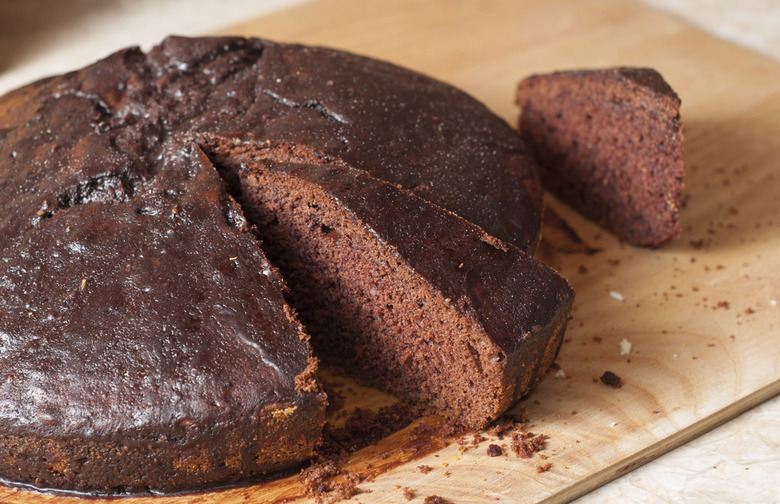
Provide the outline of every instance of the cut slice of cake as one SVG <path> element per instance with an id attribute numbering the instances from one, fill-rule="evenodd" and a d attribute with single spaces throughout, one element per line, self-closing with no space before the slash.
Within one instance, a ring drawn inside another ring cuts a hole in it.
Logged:
<path id="1" fill-rule="evenodd" d="M 250 223 L 254 223 L 271 260 L 280 268 L 290 287 L 289 302 L 296 308 L 310 333 L 318 356 L 337 363 L 360 378 L 426 406 L 460 424 L 475 428 L 483 428 L 529 391 L 553 361 L 560 346 L 574 294 L 565 279 L 529 255 L 486 234 L 481 228 L 411 193 L 340 163 L 312 164 L 316 156 L 289 145 L 248 143 L 211 137 L 201 144 L 223 175 Z"/>
<path id="2" fill-rule="evenodd" d="M 517 86 L 516 102 L 521 107 L 520 132 L 538 160 L 544 186 L 565 202 L 612 232 L 621 240 L 640 246 L 657 246 L 680 234 L 679 214 L 680 194 L 683 189 L 682 124 L 680 117 L 680 99 L 656 70 L 641 68 L 615 68 L 603 70 L 566 71 L 528 77 Z"/>
<path id="3" fill-rule="evenodd" d="M 197 149 L 178 153 L 173 163 L 128 202 L 89 202 L 56 214 L 5 251 L 0 288 L 0 375 L 0 448 L 2 477 L 22 485 L 106 493 L 172 492 L 241 481 L 296 467 L 310 457 L 322 434 L 325 399 L 315 376 L 316 366 L 306 334 L 282 296 L 283 280 L 261 253 L 238 208 L 226 192 L 217 173 Z"/>

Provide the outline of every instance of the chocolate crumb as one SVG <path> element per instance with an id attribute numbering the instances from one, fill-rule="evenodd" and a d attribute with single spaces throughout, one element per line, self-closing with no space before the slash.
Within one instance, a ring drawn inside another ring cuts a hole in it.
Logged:
<path id="1" fill-rule="evenodd" d="M 319 360 L 313 357 L 309 357 L 307 366 L 302 373 L 296 376 L 294 380 L 295 384 L 295 391 L 300 392 L 316 392 L 321 391 L 321 386 L 316 377 L 316 372 Z"/>
<path id="2" fill-rule="evenodd" d="M 430 466 L 426 465 L 419 465 L 418 468 L 422 474 L 428 474 L 432 469 Z"/>
<path id="3" fill-rule="evenodd" d="M 494 444 L 490 444 L 487 449 L 487 455 L 491 457 L 495 457 L 503 455 L 503 449 L 498 445 Z"/>
<path id="4" fill-rule="evenodd" d="M 333 459 L 315 463 L 300 472 L 298 478 L 302 485 L 307 496 L 314 498 L 317 504 L 331 504 L 352 497 L 362 492 L 357 486 L 360 482 L 360 477 L 355 473 L 345 471 L 338 467 L 337 463 Z M 335 479 L 340 476 L 341 482 Z"/>
<path id="5" fill-rule="evenodd" d="M 693 248 L 697 249 L 701 249 L 704 245 L 704 241 L 703 239 L 699 239 L 701 240 L 691 241 L 689 243 Z"/>
<path id="6" fill-rule="evenodd" d="M 503 434 L 506 429 L 505 425 L 499 424 L 494 424 L 487 432 L 488 434 L 495 437 L 500 440 L 503 440 L 504 436 Z"/>
<path id="7" fill-rule="evenodd" d="M 409 501 L 413 499 L 414 497 L 414 493 L 408 488 L 410 487 L 404 487 L 402 490 L 405 500 Z"/>
<path id="8" fill-rule="evenodd" d="M 428 496 L 424 499 L 423 504 L 451 504 L 446 500 L 439 496 L 435 495 L 431 495 L 429 496 Z"/>
<path id="9" fill-rule="evenodd" d="M 528 458 L 532 457 L 534 453 L 541 451 L 545 448 L 545 443 L 548 438 L 545 434 L 538 435 L 538 436 L 530 432 L 521 431 L 512 433 L 511 449 L 519 458 Z"/>
<path id="10" fill-rule="evenodd" d="M 546 472 L 550 470 L 553 464 L 548 462 L 548 463 L 538 465 L 536 469 L 537 474 L 538 473 L 542 473 Z"/>
<path id="11" fill-rule="evenodd" d="M 615 388 L 619 388 L 622 386 L 622 382 L 621 378 L 611 371 L 605 371 L 603 375 L 600 378 L 601 382 L 611 387 Z"/>

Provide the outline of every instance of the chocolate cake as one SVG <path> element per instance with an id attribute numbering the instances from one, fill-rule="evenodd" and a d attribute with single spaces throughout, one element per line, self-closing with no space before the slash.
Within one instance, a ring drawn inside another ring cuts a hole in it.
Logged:
<path id="1" fill-rule="evenodd" d="M 337 51 L 238 38 L 168 39 L 147 53 L 126 49 L 82 70 L 37 82 L 0 98 L 0 191 L 6 211 L 0 214 L 0 375 L 0 479 L 17 484 L 82 492 L 119 494 L 192 490 L 249 480 L 305 462 L 321 437 L 325 398 L 316 379 L 317 361 L 289 300 L 305 317 L 318 352 L 379 384 L 471 426 L 484 425 L 528 390 L 556 354 L 573 296 L 567 282 L 525 253 L 534 251 L 540 228 L 541 191 L 533 163 L 515 132 L 476 101 L 448 86 L 393 65 Z M 334 331 L 343 329 L 350 339 L 333 341 Z M 289 290 L 273 265 L 275 261 L 289 279 Z M 350 312 L 360 302 L 367 310 Z"/>
<path id="2" fill-rule="evenodd" d="M 126 493 L 175 491 L 234 481 L 295 467 L 312 454 L 323 424 L 325 398 L 313 372 L 316 366 L 306 336 L 282 297 L 283 280 L 260 251 L 237 206 L 226 193 L 215 170 L 194 146 L 168 157 L 162 173 L 127 201 L 83 203 L 59 212 L 34 227 L 3 250 L 0 289 L 0 368 L 4 380 L 0 384 L 0 473 L 6 481 L 50 488 Z"/>
<path id="3" fill-rule="evenodd" d="M 622 241 L 641 246 L 657 246 L 680 234 L 679 213 L 680 194 L 683 188 L 682 125 L 680 118 L 680 98 L 655 70 L 643 68 L 614 68 L 603 70 L 568 71 L 528 77 L 518 85 L 516 100 L 521 109 L 520 131 L 539 163 L 544 185 L 565 202 L 612 232 Z"/>
<path id="4" fill-rule="evenodd" d="M 409 192 L 343 164 L 310 164 L 308 151 L 298 158 L 287 146 L 238 142 L 212 138 L 202 144 L 233 189 L 249 220 L 254 223 L 272 261 L 277 264 L 290 285 L 290 300 L 311 332 L 317 355 L 346 367 L 377 386 L 424 405 L 464 426 L 483 428 L 531 388 L 556 357 L 574 294 L 563 277 L 515 247 L 488 235 L 477 226 Z"/>

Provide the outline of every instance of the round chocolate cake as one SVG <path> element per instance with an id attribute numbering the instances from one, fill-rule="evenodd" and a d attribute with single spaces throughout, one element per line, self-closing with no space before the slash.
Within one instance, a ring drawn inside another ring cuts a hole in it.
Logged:
<path id="1" fill-rule="evenodd" d="M 541 226 L 541 189 L 535 169 L 517 133 L 473 99 L 449 86 L 393 65 L 338 51 L 239 38 L 169 38 L 147 54 L 131 47 L 82 70 L 37 82 L 0 98 L 0 338 L 0 479 L 13 484 L 89 493 L 124 494 L 179 492 L 247 481 L 305 463 L 321 439 L 326 399 L 317 380 L 317 356 L 339 364 L 361 379 L 406 397 L 465 426 L 484 427 L 529 390 L 556 356 L 574 296 L 561 276 L 532 258 Z"/>

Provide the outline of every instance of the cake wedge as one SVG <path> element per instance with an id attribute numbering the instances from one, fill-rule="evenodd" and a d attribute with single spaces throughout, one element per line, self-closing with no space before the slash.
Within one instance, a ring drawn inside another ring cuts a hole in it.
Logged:
<path id="1" fill-rule="evenodd" d="M 355 376 L 472 428 L 483 428 L 529 391 L 553 361 L 560 346 L 575 292 L 559 274 L 524 252 L 485 233 L 481 228 L 411 193 L 340 162 L 314 164 L 315 154 L 288 144 L 251 142 L 211 136 L 201 138 L 200 144 L 221 173 L 263 243 L 271 260 L 279 267 L 290 287 L 288 301 L 295 307 L 311 335 L 317 355 L 344 368 Z"/>
<path id="2" fill-rule="evenodd" d="M 621 240 L 635 245 L 657 247 L 680 234 L 679 211 L 684 172 L 682 149 L 683 136 L 679 97 L 658 72 L 652 69 L 623 67 L 601 70 L 564 71 L 528 77 L 518 84 L 515 102 L 521 107 L 520 132 L 537 159 L 544 186 L 563 201 L 614 234 Z"/>

